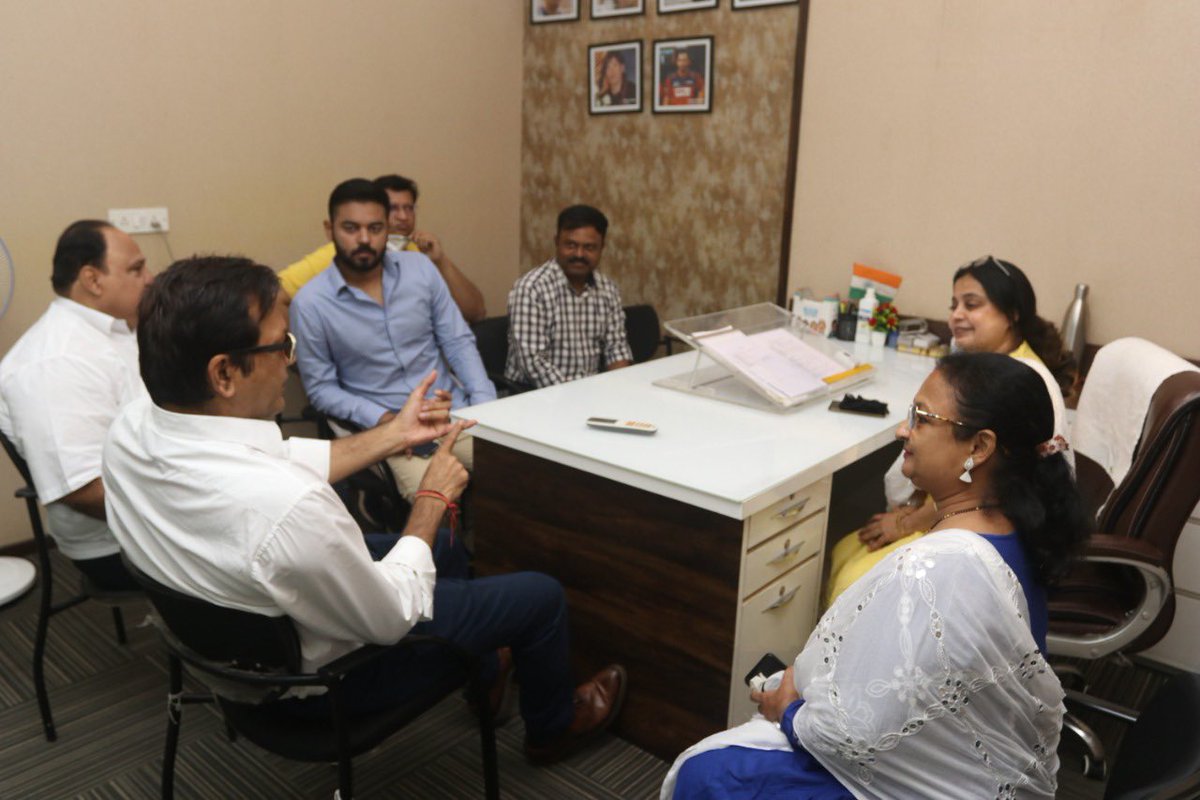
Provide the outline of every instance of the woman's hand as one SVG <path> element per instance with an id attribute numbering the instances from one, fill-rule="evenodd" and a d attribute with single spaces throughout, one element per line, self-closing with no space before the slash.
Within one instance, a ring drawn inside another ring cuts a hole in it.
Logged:
<path id="1" fill-rule="evenodd" d="M 866 546 L 868 550 L 873 552 L 884 546 L 900 539 L 910 533 L 903 525 L 903 521 L 911 509 L 906 507 L 901 510 L 877 514 L 871 517 L 858 534 L 860 542 Z"/>
<path id="2" fill-rule="evenodd" d="M 778 723 L 787 707 L 800 697 L 794 685 L 793 669 L 790 665 L 784 672 L 782 680 L 778 688 L 767 692 L 751 692 L 750 697 L 751 701 L 758 704 L 759 711 L 764 717 L 773 722 Z"/>

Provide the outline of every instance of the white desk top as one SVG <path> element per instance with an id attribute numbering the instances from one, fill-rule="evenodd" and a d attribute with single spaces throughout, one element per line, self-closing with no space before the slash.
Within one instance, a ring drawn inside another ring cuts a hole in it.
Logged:
<path id="1" fill-rule="evenodd" d="M 691 371 L 697 356 L 690 352 L 463 409 L 460 416 L 479 421 L 472 431 L 476 437 L 740 520 L 890 442 L 917 389 L 935 364 L 931 358 L 857 345 L 855 358 L 876 365 L 876 379 L 851 391 L 889 404 L 889 417 L 882 418 L 828 411 L 828 400 L 815 402 L 779 415 L 652 385 L 653 380 Z M 591 429 L 585 424 L 590 416 L 646 421 L 658 426 L 654 436 Z"/>

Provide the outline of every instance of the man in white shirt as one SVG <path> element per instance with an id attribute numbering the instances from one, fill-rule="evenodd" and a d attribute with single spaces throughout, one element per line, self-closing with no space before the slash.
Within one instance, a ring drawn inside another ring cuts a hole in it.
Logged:
<path id="1" fill-rule="evenodd" d="M 624 670 L 612 666 L 573 691 L 569 679 L 566 607 L 561 586 L 550 577 L 531 572 L 466 581 L 437 574 L 434 555 L 446 545 L 437 528 L 449 504 L 455 502 L 468 481 L 465 469 L 445 446 L 431 459 L 403 534 L 381 559 L 373 562 L 359 530 L 329 484 L 385 457 L 444 436 L 452 443 L 469 423 L 449 423 L 450 394 L 431 390 L 436 372 L 421 381 L 397 415 L 366 432 L 332 442 L 283 437 L 273 418 L 283 407 L 283 389 L 296 346 L 275 274 L 267 267 L 239 258 L 213 257 L 179 261 L 160 276 L 144 300 L 138 333 L 143 378 L 151 397 L 131 403 L 113 423 L 104 455 L 104 478 L 112 527 L 127 556 L 151 577 L 182 592 L 247 612 L 290 616 L 298 631 L 304 668 L 316 668 L 366 643 L 391 645 L 412 631 L 444 637 L 479 655 L 510 647 L 526 726 L 528 756 L 539 763 L 559 759 L 606 728 L 619 712 L 624 688 Z M 429 675 L 455 666 L 436 656 L 399 650 L 348 677 L 344 694 L 351 712 L 398 702 L 419 691 Z M 301 717 L 327 712 L 324 696 L 282 700 Z"/>
<path id="2" fill-rule="evenodd" d="M 137 343 L 134 334 L 138 303 L 150 278 L 145 259 L 133 238 L 102 221 L 83 220 L 71 224 L 59 238 L 53 260 L 52 285 L 59 296 L 0 362 L 0 428 L 27 461 L 40 501 L 44 504 L 49 530 L 59 548 L 99 587 L 109 589 L 137 588 L 120 563 L 119 548 L 106 523 L 100 456 L 109 426 L 123 405 L 146 393 L 138 372 Z"/>

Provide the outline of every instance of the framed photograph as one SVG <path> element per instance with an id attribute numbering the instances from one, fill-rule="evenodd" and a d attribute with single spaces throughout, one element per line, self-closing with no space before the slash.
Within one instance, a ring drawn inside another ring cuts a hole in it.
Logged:
<path id="1" fill-rule="evenodd" d="M 588 47 L 590 113 L 597 114 L 639 112 L 643 109 L 641 68 L 642 60 L 642 42 L 638 40 L 595 45 Z"/>
<path id="2" fill-rule="evenodd" d="M 580 17 L 579 6 L 580 0 L 530 0 L 531 23 L 536 24 L 576 20 Z"/>
<path id="3" fill-rule="evenodd" d="M 644 14 L 644 0 L 591 0 L 591 17 L 594 19 Z"/>
<path id="4" fill-rule="evenodd" d="M 712 61 L 713 37 L 696 37 L 685 39 L 661 40 L 654 42 L 654 93 L 653 112 L 660 113 L 707 112 L 711 110 L 714 78 Z"/>
<path id="5" fill-rule="evenodd" d="M 732 0 L 732 7 L 734 10 L 781 5 L 797 4 L 800 0 Z"/>
<path id="6" fill-rule="evenodd" d="M 707 9 L 715 8 L 718 4 L 718 0 L 657 0 L 658 6 L 658 12 L 662 14 Z"/>

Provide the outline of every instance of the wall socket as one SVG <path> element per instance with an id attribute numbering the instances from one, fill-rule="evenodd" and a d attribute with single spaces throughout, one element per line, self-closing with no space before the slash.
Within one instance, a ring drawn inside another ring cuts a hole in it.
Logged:
<path id="1" fill-rule="evenodd" d="M 166 207 L 108 209 L 108 222 L 120 230 L 129 234 L 158 233 L 166 233 L 169 229 L 169 223 L 168 210 Z"/>

